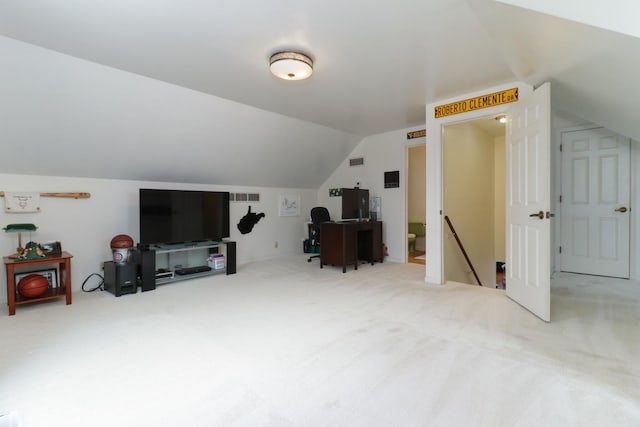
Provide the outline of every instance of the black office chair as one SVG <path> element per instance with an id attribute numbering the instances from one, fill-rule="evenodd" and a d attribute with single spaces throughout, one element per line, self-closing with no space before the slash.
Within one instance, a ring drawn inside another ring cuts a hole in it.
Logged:
<path id="1" fill-rule="evenodd" d="M 309 228 L 309 244 L 310 248 L 313 247 L 320 246 L 320 223 L 331 221 L 329 211 L 324 207 L 313 207 L 310 212 L 312 223 Z M 317 254 L 309 257 L 307 262 L 311 262 L 313 258 L 319 258 L 321 254 Z"/>

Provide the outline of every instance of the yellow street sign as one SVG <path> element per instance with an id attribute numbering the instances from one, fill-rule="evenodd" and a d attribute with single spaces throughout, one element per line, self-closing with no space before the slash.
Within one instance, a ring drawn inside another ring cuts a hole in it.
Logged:
<path id="1" fill-rule="evenodd" d="M 518 88 L 514 88 L 502 91 L 476 97 L 447 104 L 436 106 L 434 110 L 434 114 L 436 119 L 448 116 L 491 107 L 499 105 L 518 101 Z"/>
<path id="2" fill-rule="evenodd" d="M 410 132 L 407 133 L 407 138 L 408 140 L 418 138 L 425 137 L 426 135 L 426 129 L 422 129 L 424 130 L 421 130 Z"/>

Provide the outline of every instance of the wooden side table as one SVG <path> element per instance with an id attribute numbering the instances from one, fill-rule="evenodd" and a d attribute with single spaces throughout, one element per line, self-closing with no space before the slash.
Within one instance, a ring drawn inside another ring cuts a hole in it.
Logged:
<path id="1" fill-rule="evenodd" d="M 3 257 L 3 261 L 5 265 L 7 277 L 7 292 L 9 311 L 9 315 L 15 315 L 15 305 L 24 304 L 58 298 L 66 297 L 66 305 L 72 304 L 71 269 L 71 259 L 73 256 L 67 252 L 62 252 L 61 256 L 54 256 L 33 260 L 18 260 L 7 257 Z M 53 264 L 57 265 L 59 270 L 58 287 L 49 289 L 41 296 L 34 298 L 25 298 L 16 293 L 15 272 L 15 268 L 36 267 L 42 267 Z"/>

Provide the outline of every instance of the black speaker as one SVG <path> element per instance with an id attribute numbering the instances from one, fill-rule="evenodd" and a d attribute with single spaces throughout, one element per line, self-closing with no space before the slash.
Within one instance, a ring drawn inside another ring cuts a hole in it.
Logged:
<path id="1" fill-rule="evenodd" d="M 236 241 L 226 241 L 226 273 L 227 275 L 236 273 Z"/>
<path id="2" fill-rule="evenodd" d="M 142 292 L 154 290 L 156 288 L 155 265 L 156 255 L 155 251 L 151 250 L 140 250 L 140 256 L 139 275 L 141 283 L 141 288 Z"/>
<path id="3" fill-rule="evenodd" d="M 106 290 L 118 297 L 125 294 L 137 293 L 137 274 L 138 264 L 134 262 L 123 264 L 117 264 L 112 261 L 104 262 L 104 286 Z"/>

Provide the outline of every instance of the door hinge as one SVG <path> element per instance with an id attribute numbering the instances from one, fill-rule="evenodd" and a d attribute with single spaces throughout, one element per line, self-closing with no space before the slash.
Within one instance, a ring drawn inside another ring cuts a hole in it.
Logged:
<path id="1" fill-rule="evenodd" d="M 562 203 L 562 195 L 560 195 L 559 198 L 559 202 Z"/>
<path id="2" fill-rule="evenodd" d="M 562 248 L 563 247 L 559 246 L 559 251 L 560 255 L 562 252 Z"/>
<path id="3" fill-rule="evenodd" d="M 560 151 L 561 153 L 563 151 L 563 147 L 561 143 L 559 147 Z"/>

